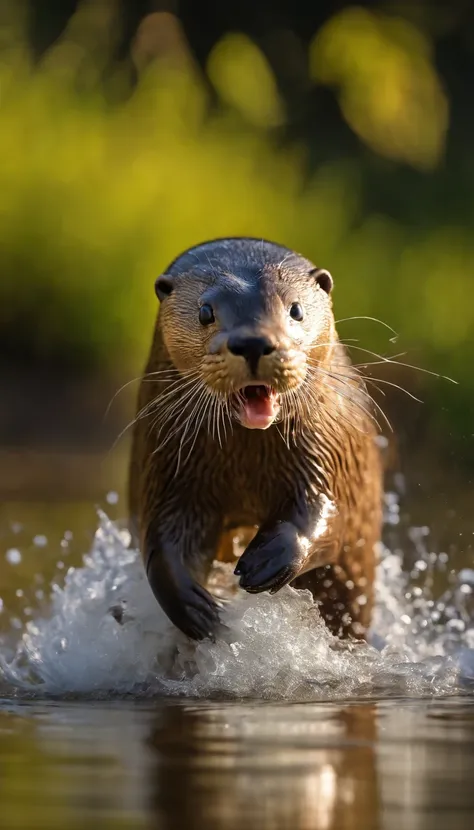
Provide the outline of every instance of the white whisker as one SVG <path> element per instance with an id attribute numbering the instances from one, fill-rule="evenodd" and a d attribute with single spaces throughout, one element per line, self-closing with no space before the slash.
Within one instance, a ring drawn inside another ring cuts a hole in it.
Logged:
<path id="1" fill-rule="evenodd" d="M 381 325 L 391 332 L 395 337 L 398 337 L 398 333 L 388 324 L 381 320 L 370 316 L 353 316 L 339 319 L 335 321 L 336 326 L 341 323 L 349 321 L 364 320 L 371 321 Z"/>

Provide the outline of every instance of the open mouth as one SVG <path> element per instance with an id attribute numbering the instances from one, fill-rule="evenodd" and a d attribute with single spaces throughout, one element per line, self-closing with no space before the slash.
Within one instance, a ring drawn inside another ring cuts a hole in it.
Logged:
<path id="1" fill-rule="evenodd" d="M 243 426 L 250 429 L 266 429 L 273 423 L 279 412 L 280 405 L 278 393 L 270 386 L 261 384 L 263 385 L 248 385 L 240 389 L 235 398 L 235 409 L 238 419 Z"/>

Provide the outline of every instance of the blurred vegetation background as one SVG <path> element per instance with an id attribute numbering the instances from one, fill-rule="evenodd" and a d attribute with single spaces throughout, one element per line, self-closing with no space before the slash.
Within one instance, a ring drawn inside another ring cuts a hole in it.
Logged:
<path id="1" fill-rule="evenodd" d="M 474 155 L 473 151 L 474 15 L 469 2 L 319 2 L 174 2 L 110 0 L 0 0 L 0 443 L 3 448 L 2 487 L 19 492 L 28 474 L 7 463 L 13 450 L 76 451 L 79 459 L 109 447 L 132 411 L 136 387 L 132 384 L 116 401 L 106 422 L 102 416 L 115 389 L 140 374 L 157 308 L 153 287 L 155 277 L 182 249 L 210 237 L 246 234 L 269 238 L 299 250 L 334 274 L 336 318 L 375 317 L 389 324 L 398 336 L 366 319 L 340 322 L 340 336 L 353 339 L 352 356 L 358 362 L 371 359 L 362 348 L 387 356 L 405 353 L 400 360 L 455 379 L 459 385 L 399 366 L 375 366 L 372 373 L 388 381 L 382 403 L 408 451 L 422 444 L 473 468 L 474 304 L 472 297 L 474 250 Z M 80 461 L 63 469 L 64 478 L 80 478 Z M 400 384 L 425 403 L 415 403 L 388 384 Z"/>

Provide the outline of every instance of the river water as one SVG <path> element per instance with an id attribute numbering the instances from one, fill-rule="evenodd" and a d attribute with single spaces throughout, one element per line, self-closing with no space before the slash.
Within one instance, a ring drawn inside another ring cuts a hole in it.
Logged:
<path id="1" fill-rule="evenodd" d="M 0 513 L 0 828 L 64 827 L 253 828 L 328 830 L 343 828 L 466 828 L 474 820 L 474 575 L 471 543 L 444 544 L 448 517 L 437 515 L 442 530 L 433 542 L 436 515 L 430 528 L 403 519 L 396 493 L 387 493 L 385 540 L 380 552 L 373 628 L 369 643 L 347 647 L 328 635 L 308 594 L 287 588 L 274 597 L 237 592 L 230 567 L 215 567 L 214 591 L 222 598 L 226 637 L 214 643 L 191 644 L 171 627 L 153 599 L 136 551 L 130 550 L 113 492 L 96 515 L 89 506 L 10 505 Z M 451 516 L 460 533 L 471 534 L 469 515 L 462 526 Z"/>
<path id="2" fill-rule="evenodd" d="M 465 830 L 473 825 L 474 797 L 472 778 L 474 766 L 474 705 L 471 699 L 401 701 L 396 699 L 381 702 L 284 704 L 243 702 L 164 701 L 92 702 L 3 701 L 0 708 L 1 827 L 10 828 L 190 828 L 317 830 L 373 829 L 396 830 Z"/>

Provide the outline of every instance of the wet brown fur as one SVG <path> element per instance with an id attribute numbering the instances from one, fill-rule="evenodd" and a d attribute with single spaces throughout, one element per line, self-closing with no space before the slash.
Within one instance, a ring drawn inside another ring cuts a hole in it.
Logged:
<path id="1" fill-rule="evenodd" d="M 235 562 L 231 541 L 236 529 L 245 527 L 249 541 L 259 527 L 263 548 L 254 540 L 242 558 L 242 567 L 260 566 L 264 550 L 276 551 L 275 560 L 281 556 L 282 568 L 270 587 L 277 591 L 285 583 L 310 589 L 328 626 L 336 635 L 362 637 L 369 623 L 372 607 L 376 544 L 381 532 L 382 471 L 370 399 L 336 334 L 331 297 L 317 282 L 318 272 L 309 261 L 278 245 L 250 239 L 229 239 L 203 244 L 177 258 L 164 275 L 172 289 L 160 306 L 148 361 L 140 389 L 130 468 L 129 491 L 131 526 L 143 554 L 152 589 L 171 620 L 192 637 L 206 636 L 216 620 L 211 598 L 197 586 L 204 586 L 214 558 Z M 236 385 L 245 383 L 249 370 L 244 359 L 229 354 L 225 339 L 236 326 L 243 331 L 263 331 L 276 342 L 276 352 L 259 360 L 258 379 L 271 381 L 285 397 L 284 419 L 265 430 L 248 430 L 229 416 L 224 403 Z M 199 303 L 208 298 L 216 310 L 216 325 L 204 328 L 198 321 Z M 300 328 L 287 321 L 288 304 L 297 300 L 305 307 L 305 318 Z M 201 384 L 193 399 L 185 399 L 195 381 Z M 254 576 L 248 591 L 264 590 Z M 219 410 L 219 429 L 213 416 Z"/>

